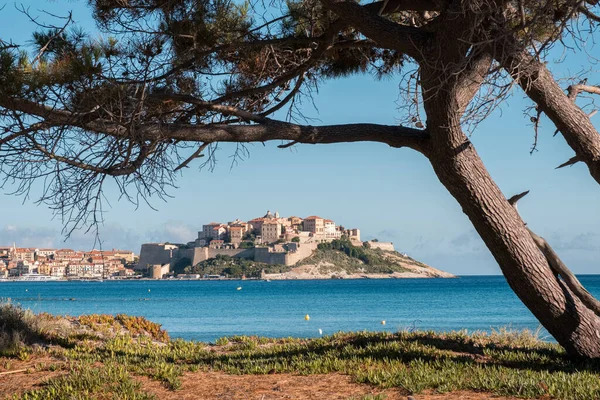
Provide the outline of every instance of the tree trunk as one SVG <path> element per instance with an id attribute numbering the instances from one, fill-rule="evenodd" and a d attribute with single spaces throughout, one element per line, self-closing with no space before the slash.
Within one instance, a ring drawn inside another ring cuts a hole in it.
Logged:
<path id="1" fill-rule="evenodd" d="M 600 318 L 584 306 L 552 272 L 545 258 L 536 246 L 521 219 L 491 178 L 473 146 L 461 129 L 457 118 L 451 118 L 453 106 L 443 99 L 444 95 L 438 95 L 425 106 L 428 117 L 428 128 L 432 138 L 431 147 L 426 153 L 438 178 L 460 204 L 498 263 L 511 288 L 553 337 L 573 356 L 592 358 L 600 358 Z"/>

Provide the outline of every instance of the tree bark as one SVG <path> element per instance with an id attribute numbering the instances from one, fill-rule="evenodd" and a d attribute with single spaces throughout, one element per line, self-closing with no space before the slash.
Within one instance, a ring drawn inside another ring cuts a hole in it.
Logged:
<path id="1" fill-rule="evenodd" d="M 472 145 L 464 134 L 455 128 L 454 137 L 462 141 L 450 149 L 437 149 L 431 152 L 429 156 L 435 172 L 441 182 L 460 204 L 498 263 L 509 285 L 527 307 L 550 333 L 567 351 L 570 355 L 591 358 L 600 358 L 600 319 L 577 298 L 555 277 L 546 260 L 534 243 L 524 224 L 492 180 Z M 438 126 L 436 129 L 447 130 Z"/>
<path id="2" fill-rule="evenodd" d="M 479 67 L 474 64 L 470 72 L 465 68 L 462 77 L 449 71 L 447 76 L 441 76 L 439 69 L 422 68 L 421 79 L 425 96 L 424 107 L 427 114 L 427 128 L 431 138 L 425 153 L 440 181 L 458 202 L 498 263 L 509 285 L 525 305 L 556 340 L 574 357 L 600 358 L 600 318 L 583 304 L 553 273 L 545 257 L 539 250 L 517 212 L 506 199 L 489 174 L 475 149 L 461 129 L 460 118 L 464 109 L 478 88 L 476 77 L 478 73 L 483 76 L 482 63 Z M 465 83 L 465 79 L 472 83 L 470 90 Z"/>

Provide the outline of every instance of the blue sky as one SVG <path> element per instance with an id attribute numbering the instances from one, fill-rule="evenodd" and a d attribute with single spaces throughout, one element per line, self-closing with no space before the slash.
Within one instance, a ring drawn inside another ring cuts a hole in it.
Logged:
<path id="1" fill-rule="evenodd" d="M 408 149 L 392 149 L 382 144 L 364 143 L 325 145 L 301 145 L 285 150 L 277 149 L 277 142 L 250 145 L 250 157 L 231 169 L 232 145 L 222 145 L 215 172 L 199 171 L 196 164 L 184 171 L 167 203 L 154 199 L 155 211 L 144 205 L 137 209 L 129 203 L 117 200 L 117 194 L 109 190 L 105 193 L 111 202 L 101 234 L 104 248 L 130 248 L 138 253 L 141 243 L 151 241 L 187 241 L 193 239 L 204 222 L 252 218 L 264 214 L 267 209 L 286 215 L 306 216 L 316 214 L 332 219 L 343 226 L 360 228 L 364 238 L 375 238 L 394 242 L 396 248 L 435 267 L 459 274 L 499 274 L 498 267 L 456 202 L 439 182 L 427 160 L 419 154 Z M 553 169 L 574 155 L 560 135 L 553 137 L 554 127 L 544 118 L 537 153 L 529 154 L 533 139 L 533 131 L 523 111 L 530 104 L 516 88 L 513 97 L 477 128 L 471 139 L 491 174 L 507 197 L 524 190 L 532 190 L 519 207 L 522 216 L 532 229 L 549 240 L 567 264 L 577 273 L 599 273 L 600 248 L 600 187 L 591 177 L 583 164 L 560 170 Z M 378 82 L 368 75 L 330 81 L 322 86 L 315 98 L 316 109 L 308 105 L 303 111 L 323 124 L 362 122 L 394 124 L 400 116 L 397 107 L 399 77 Z M 5 190 L 1 195 L 0 246 L 15 243 L 19 246 L 66 246 L 85 249 L 94 245 L 94 237 L 77 231 L 66 243 L 61 233 L 62 223 L 53 219 L 49 208 L 34 205 L 33 200 L 13 197 Z M 36 10 L 43 9 L 56 13 L 73 10 L 75 20 L 88 29 L 93 29 L 93 22 L 84 1 L 25 1 L 31 12 L 48 21 L 49 17 Z M 11 2 L 0 13 L 0 36 L 22 42 L 28 39 L 33 27 Z M 590 66 L 587 59 L 569 54 L 565 63 L 550 66 L 560 78 Z M 600 127 L 600 115 L 592 120 Z M 589 83 L 598 84 L 595 79 L 592 73 Z"/>

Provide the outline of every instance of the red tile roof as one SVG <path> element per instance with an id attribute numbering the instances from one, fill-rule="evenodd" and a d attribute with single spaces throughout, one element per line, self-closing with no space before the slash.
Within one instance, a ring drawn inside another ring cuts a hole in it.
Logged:
<path id="1" fill-rule="evenodd" d="M 323 219 L 323 218 L 316 216 L 310 216 L 304 219 L 307 220 L 312 220 L 319 219 Z"/>

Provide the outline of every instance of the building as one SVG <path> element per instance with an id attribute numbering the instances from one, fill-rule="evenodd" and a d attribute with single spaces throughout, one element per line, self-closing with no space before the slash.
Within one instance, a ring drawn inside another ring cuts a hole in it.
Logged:
<path id="1" fill-rule="evenodd" d="M 220 237 L 215 237 L 214 234 L 218 235 L 221 230 L 222 224 L 220 223 L 215 222 L 211 222 L 211 223 L 204 225 L 202 231 L 198 233 L 198 238 L 201 239 L 223 239 Z M 223 226 L 223 229 L 222 234 L 225 234 L 225 229 Z"/>
<path id="2" fill-rule="evenodd" d="M 261 237 L 263 243 L 271 243 L 275 242 L 279 240 L 282 232 L 282 226 L 279 222 L 275 221 L 266 221 L 262 224 Z"/>
<path id="3" fill-rule="evenodd" d="M 28 262 L 33 263 L 35 260 L 35 249 L 23 248 L 15 248 L 13 251 L 12 255 L 12 259 L 20 261 Z"/>
<path id="4" fill-rule="evenodd" d="M 67 267 L 63 265 L 58 265 L 54 266 L 51 266 L 50 271 L 50 276 L 59 277 L 64 277 L 66 274 L 66 269 Z"/>
<path id="5" fill-rule="evenodd" d="M 71 249 L 60 249 L 55 251 L 54 255 L 54 259 L 56 260 L 63 261 L 76 261 L 76 260 L 78 256 L 77 252 Z M 81 260 L 81 258 L 78 259 Z"/>
<path id="6" fill-rule="evenodd" d="M 348 236 L 351 241 L 356 241 L 360 242 L 360 230 L 358 229 L 350 229 L 346 231 Z"/>
<path id="7" fill-rule="evenodd" d="M 212 235 L 211 238 L 213 239 L 222 240 L 226 238 L 227 232 L 225 226 L 221 225 L 219 226 L 214 226 L 212 231 Z"/>
<path id="8" fill-rule="evenodd" d="M 100 264 L 80 263 L 74 263 L 67 266 L 66 271 L 67 276 L 74 277 L 102 277 L 104 272 L 104 266 Z"/>
<path id="9" fill-rule="evenodd" d="M 46 249 L 37 249 L 36 252 L 36 256 L 39 258 L 51 258 L 53 257 L 55 253 L 55 249 L 50 249 L 44 248 Z"/>
<path id="10" fill-rule="evenodd" d="M 324 219 L 320 217 L 316 216 L 309 216 L 303 220 L 303 230 L 310 232 L 317 236 L 324 236 Z"/>
<path id="11" fill-rule="evenodd" d="M 260 235 L 262 231 L 262 226 L 265 221 L 265 218 L 255 218 L 249 221 L 248 221 L 251 226 L 251 228 L 254 232 L 255 234 Z"/>
<path id="12" fill-rule="evenodd" d="M 212 240 L 211 240 L 209 244 L 209 248 L 215 249 L 219 249 L 223 248 L 225 244 L 223 239 L 214 239 Z"/>
<path id="13" fill-rule="evenodd" d="M 9 256 L 13 249 L 12 247 L 0 247 L 0 257 L 9 257 Z"/>
<path id="14" fill-rule="evenodd" d="M 292 216 L 286 219 L 289 221 L 289 225 L 293 231 L 301 231 L 302 229 L 302 225 L 303 221 L 302 218 L 296 217 L 297 216 Z"/>
<path id="15" fill-rule="evenodd" d="M 246 230 L 245 226 L 241 225 L 234 225 L 229 227 L 229 237 L 232 244 L 237 244 L 241 243 Z"/>
<path id="16" fill-rule="evenodd" d="M 337 231 L 334 221 L 326 219 L 325 221 L 324 219 L 324 234 L 325 238 L 330 239 L 337 239 L 341 237 L 341 233 L 338 229 Z"/>
<path id="17" fill-rule="evenodd" d="M 51 274 L 52 268 L 51 264 L 47 263 L 43 262 L 45 263 L 41 263 L 38 267 L 38 274 L 50 276 Z"/>

